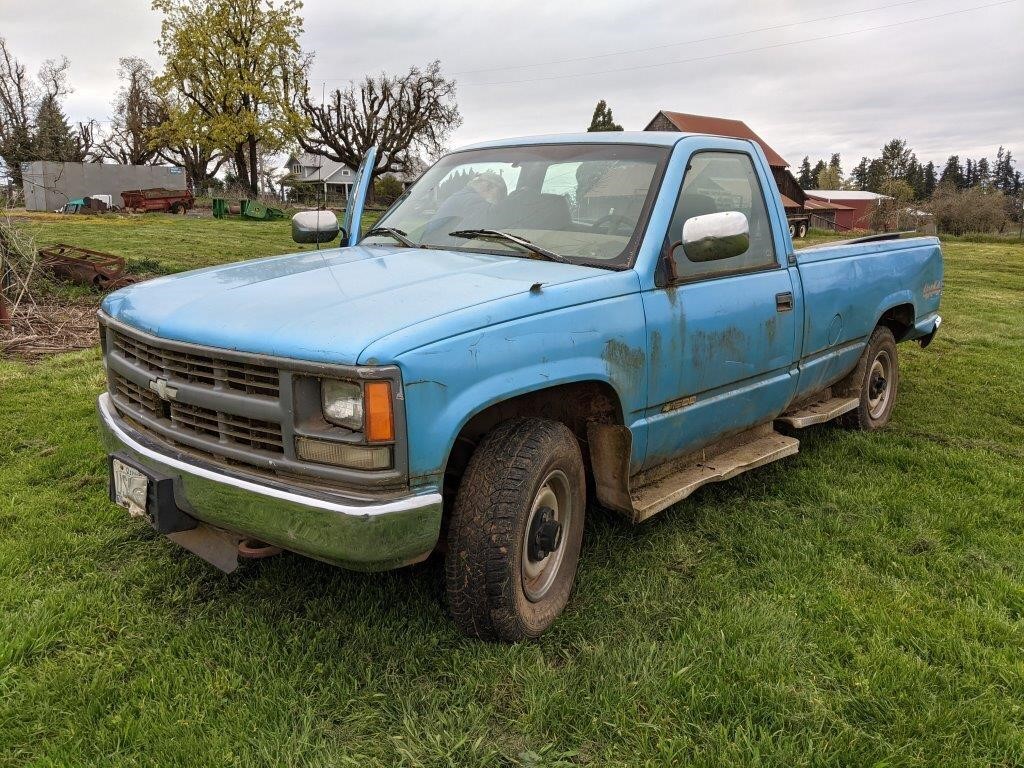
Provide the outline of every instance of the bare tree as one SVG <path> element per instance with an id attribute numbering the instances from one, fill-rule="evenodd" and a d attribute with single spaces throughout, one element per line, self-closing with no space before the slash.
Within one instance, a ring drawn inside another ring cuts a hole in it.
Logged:
<path id="1" fill-rule="evenodd" d="M 164 161 L 184 168 L 188 185 L 198 194 L 205 184 L 214 179 L 217 173 L 226 161 L 228 157 L 213 144 L 192 141 L 162 148 L 159 155 Z"/>
<path id="2" fill-rule="evenodd" d="M 99 144 L 95 152 L 98 157 L 106 158 L 118 163 L 133 165 L 151 164 L 159 158 L 162 148 L 154 139 L 154 130 L 168 118 L 167 109 L 153 86 L 155 74 L 151 66 L 143 59 L 136 57 L 120 58 L 119 76 L 123 82 L 114 102 L 114 114 L 108 133 Z"/>
<path id="3" fill-rule="evenodd" d="M 66 82 L 69 63 L 66 58 L 45 61 L 34 80 L 28 76 L 26 68 L 11 52 L 5 39 L 0 38 L 0 157 L 14 186 L 21 186 L 21 163 L 37 159 L 78 162 L 86 159 L 93 142 L 94 123 L 89 121 L 73 127 L 69 125 L 60 105 L 61 100 L 71 91 Z"/>
<path id="4" fill-rule="evenodd" d="M 304 135 L 300 135 L 299 142 L 304 149 L 356 168 L 370 147 L 378 146 L 378 153 L 373 178 L 387 172 L 412 174 L 415 170 L 421 153 L 431 157 L 441 154 L 449 134 L 463 122 L 455 98 L 456 84 L 442 75 L 439 60 L 424 68 L 412 67 L 406 75 L 394 76 L 384 73 L 367 77 L 358 85 L 353 84 L 344 90 L 335 90 L 322 105 L 313 104 L 307 85 L 303 98 L 303 110 L 312 128 Z"/>
<path id="5" fill-rule="evenodd" d="M 14 185 L 21 187 L 21 163 L 31 158 L 32 129 L 32 114 L 36 105 L 36 87 L 28 76 L 25 65 L 18 61 L 10 51 L 4 38 L 0 38 L 0 156 Z"/>

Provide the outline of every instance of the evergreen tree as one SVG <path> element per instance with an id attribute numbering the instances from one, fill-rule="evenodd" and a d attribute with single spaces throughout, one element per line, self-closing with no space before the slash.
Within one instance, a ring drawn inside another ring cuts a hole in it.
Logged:
<path id="1" fill-rule="evenodd" d="M 982 157 L 975 165 L 975 186 L 988 187 L 991 181 L 989 163 L 986 157 Z"/>
<path id="2" fill-rule="evenodd" d="M 923 177 L 923 197 L 926 199 L 931 198 L 937 185 L 936 171 L 934 163 L 930 161 L 924 168 Z"/>
<path id="3" fill-rule="evenodd" d="M 829 163 L 829 167 L 836 170 L 841 179 L 843 175 L 839 153 L 832 153 Z"/>
<path id="4" fill-rule="evenodd" d="M 57 96 L 46 94 L 40 102 L 35 118 L 35 129 L 32 142 L 33 154 L 37 159 L 64 162 L 81 162 L 85 159 L 83 151 L 60 106 Z"/>
<path id="5" fill-rule="evenodd" d="M 1005 154 L 1005 149 L 1001 144 L 998 149 L 992 174 L 992 184 L 995 189 L 1003 190 L 1003 169 Z"/>
<path id="6" fill-rule="evenodd" d="M 811 172 L 812 189 L 816 189 L 819 188 L 819 179 L 820 175 L 827 167 L 824 161 L 819 159 L 813 168 Z"/>
<path id="7" fill-rule="evenodd" d="M 869 159 L 865 155 L 854 169 L 851 172 L 851 180 L 855 188 L 862 190 L 867 190 Z"/>
<path id="8" fill-rule="evenodd" d="M 923 169 L 916 157 L 912 155 L 909 162 L 904 179 L 913 191 L 914 199 L 917 200 L 924 198 L 924 178 Z"/>
<path id="9" fill-rule="evenodd" d="M 622 126 L 614 122 L 612 112 L 603 98 L 597 103 L 588 132 L 598 132 L 619 131 L 623 130 Z"/>
<path id="10" fill-rule="evenodd" d="M 866 177 L 866 183 L 863 189 L 874 192 L 881 193 L 883 186 L 889 181 L 893 179 L 889 172 L 886 162 L 881 158 L 877 158 L 872 160 L 868 163 Z"/>
<path id="11" fill-rule="evenodd" d="M 958 155 L 951 155 L 947 160 L 939 179 L 939 184 L 950 184 L 959 189 L 965 188 L 964 171 Z"/>
<path id="12" fill-rule="evenodd" d="M 883 165 L 885 176 L 890 179 L 906 179 L 907 172 L 913 153 L 904 139 L 897 139 L 893 138 L 883 147 L 880 159 Z"/>
<path id="13" fill-rule="evenodd" d="M 802 161 L 797 179 L 799 186 L 803 189 L 812 189 L 812 174 L 808 156 L 805 156 Z"/>

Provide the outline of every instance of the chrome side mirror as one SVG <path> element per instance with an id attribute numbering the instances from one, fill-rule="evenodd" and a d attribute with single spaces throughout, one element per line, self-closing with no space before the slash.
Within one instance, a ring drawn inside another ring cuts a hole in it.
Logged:
<path id="1" fill-rule="evenodd" d="M 303 211 L 295 214 L 291 219 L 292 239 L 297 243 L 303 244 L 332 242 L 339 234 L 339 224 L 336 216 L 332 211 L 321 210 L 317 211 Z"/>
<path id="2" fill-rule="evenodd" d="M 689 261 L 698 263 L 719 260 L 739 256 L 748 250 L 750 244 L 749 225 L 746 215 L 738 211 L 726 211 L 691 217 L 684 222 L 681 241 L 674 248 L 682 247 L 686 257 Z"/>

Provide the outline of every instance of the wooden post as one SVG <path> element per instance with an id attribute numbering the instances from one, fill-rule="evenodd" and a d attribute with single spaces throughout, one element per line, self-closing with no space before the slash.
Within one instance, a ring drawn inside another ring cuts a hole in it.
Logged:
<path id="1" fill-rule="evenodd" d="M 0 226 L 0 327 L 10 328 L 12 324 L 12 320 L 7 307 L 7 295 L 10 285 L 10 264 L 8 244 L 5 231 Z"/>

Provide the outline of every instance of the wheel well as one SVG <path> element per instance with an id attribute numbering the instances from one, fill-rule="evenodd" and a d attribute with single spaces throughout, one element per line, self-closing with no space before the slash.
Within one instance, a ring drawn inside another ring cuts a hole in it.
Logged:
<path id="1" fill-rule="evenodd" d="M 447 460 L 444 478 L 444 495 L 447 509 L 457 489 L 459 481 L 479 441 L 499 423 L 518 417 L 538 417 L 561 422 L 567 425 L 578 439 L 586 470 L 589 485 L 592 481 L 587 436 L 587 423 L 623 424 L 623 418 L 619 399 L 614 389 L 606 383 L 598 381 L 583 381 L 536 390 L 492 405 L 472 417 L 464 426 L 457 437 Z"/>
<path id="2" fill-rule="evenodd" d="M 897 341 L 902 340 L 913 327 L 915 318 L 915 311 L 913 305 L 909 303 L 904 303 L 893 307 L 885 311 L 879 319 L 877 325 L 882 325 L 889 327 Z"/>

